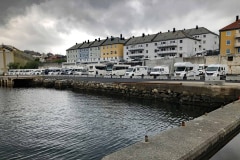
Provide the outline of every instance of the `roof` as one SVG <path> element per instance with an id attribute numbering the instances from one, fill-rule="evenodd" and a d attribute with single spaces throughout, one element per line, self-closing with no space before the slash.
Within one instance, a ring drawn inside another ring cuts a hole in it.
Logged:
<path id="1" fill-rule="evenodd" d="M 128 40 L 130 41 L 127 41 L 125 45 L 129 45 L 140 44 L 152 42 L 152 41 L 157 34 L 147 35 L 142 34 L 144 35 L 137 37 L 133 37 Z"/>
<path id="2" fill-rule="evenodd" d="M 95 40 L 92 44 L 91 47 L 97 47 L 102 45 L 102 42 L 103 44 L 106 40 L 107 39 L 102 40 L 98 39 L 99 40 Z"/>
<path id="3" fill-rule="evenodd" d="M 66 50 L 66 51 L 70 50 L 74 50 L 79 48 L 83 43 L 78 44 L 77 42 L 75 45 Z"/>
<path id="4" fill-rule="evenodd" d="M 106 45 L 119 44 L 125 44 L 127 40 L 123 39 L 125 38 L 114 37 L 110 37 L 112 38 L 107 38 L 105 42 L 102 44 L 103 46 Z"/>
<path id="5" fill-rule="evenodd" d="M 219 30 L 220 32 L 223 31 L 231 30 L 240 29 L 240 20 L 236 20 L 236 21 L 230 24 Z"/>
<path id="6" fill-rule="evenodd" d="M 9 50 L 9 51 L 18 50 L 18 49 L 12 46 L 8 45 L 6 45 L 2 44 L 1 46 L 0 44 L 0 48 L 3 48 Z"/>
<path id="7" fill-rule="evenodd" d="M 157 36 L 152 40 L 155 42 L 160 41 L 173 40 L 177 39 L 181 39 L 185 38 L 194 39 L 193 37 L 187 34 L 182 30 L 178 30 L 180 31 L 166 32 L 162 33 L 158 33 Z"/>
<path id="8" fill-rule="evenodd" d="M 195 27 L 197 28 L 188 29 L 184 30 L 184 32 L 191 36 L 198 35 L 207 34 L 211 33 L 212 34 L 218 35 L 217 34 L 209 30 L 204 27 Z"/>
<path id="9" fill-rule="evenodd" d="M 91 42 L 87 41 L 88 42 L 84 41 L 86 42 L 83 42 L 81 46 L 78 47 L 78 49 L 89 48 L 93 42 Z"/>

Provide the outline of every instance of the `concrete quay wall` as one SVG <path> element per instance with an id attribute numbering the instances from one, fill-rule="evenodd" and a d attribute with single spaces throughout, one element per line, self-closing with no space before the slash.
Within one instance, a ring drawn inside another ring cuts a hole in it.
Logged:
<path id="1" fill-rule="evenodd" d="M 203 159 L 207 159 L 213 154 L 212 150 L 220 149 L 224 144 L 240 132 L 240 102 L 239 100 L 224 106 L 218 109 L 207 114 L 185 123 L 185 126 L 182 126 L 167 130 L 155 136 L 148 138 L 148 142 L 142 141 L 123 149 L 113 153 L 103 158 L 103 160 L 147 160 L 184 160 Z"/>
<path id="2" fill-rule="evenodd" d="M 240 87 L 223 85 L 222 86 L 212 85 L 204 85 L 204 83 L 196 82 L 170 82 L 166 81 L 158 82 L 146 82 L 110 83 L 104 83 L 93 81 L 88 82 L 86 81 L 73 80 L 69 79 L 62 80 L 42 78 L 34 79 L 34 86 L 42 86 L 47 88 L 66 89 L 71 89 L 76 92 L 89 93 L 108 95 L 131 98 L 152 99 L 161 102 L 161 101 L 166 102 L 177 103 L 187 105 L 196 105 L 216 108 L 216 106 L 221 106 L 229 103 L 238 99 L 240 95 Z"/>

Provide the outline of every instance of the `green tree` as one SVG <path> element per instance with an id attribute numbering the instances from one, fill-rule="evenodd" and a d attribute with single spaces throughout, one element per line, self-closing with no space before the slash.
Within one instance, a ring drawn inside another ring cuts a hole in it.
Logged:
<path id="1" fill-rule="evenodd" d="M 10 62 L 8 65 L 9 69 L 18 69 L 20 67 L 20 63 L 14 62 Z"/>
<path id="2" fill-rule="evenodd" d="M 38 69 L 39 65 L 39 62 L 35 61 L 30 61 L 26 63 L 24 67 L 26 69 Z"/>

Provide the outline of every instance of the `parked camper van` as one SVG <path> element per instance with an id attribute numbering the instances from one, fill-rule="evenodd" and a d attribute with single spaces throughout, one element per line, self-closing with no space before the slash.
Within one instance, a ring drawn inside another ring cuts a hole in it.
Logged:
<path id="1" fill-rule="evenodd" d="M 199 75 L 205 75 L 205 70 L 207 67 L 207 65 L 205 64 L 199 64 L 199 69 L 198 67 Z"/>
<path id="2" fill-rule="evenodd" d="M 185 78 L 188 77 L 194 76 L 198 76 L 199 74 L 198 68 L 198 64 L 193 64 L 190 62 L 176 62 L 174 65 L 174 76 L 177 76 Z"/>
<path id="3" fill-rule="evenodd" d="M 153 67 L 150 73 L 150 76 L 154 76 L 167 75 L 168 77 L 169 73 L 169 67 L 164 65 L 160 66 L 157 66 Z"/>
<path id="4" fill-rule="evenodd" d="M 205 77 L 218 76 L 220 76 L 220 80 L 221 79 L 225 78 L 228 71 L 227 65 L 221 64 L 212 64 L 208 66 L 205 71 Z"/>
<path id="5" fill-rule="evenodd" d="M 106 75 L 106 65 L 102 64 L 90 64 L 86 67 L 88 71 L 89 76 L 90 75 L 95 75 L 93 76 L 98 75 L 102 76 Z"/>
<path id="6" fill-rule="evenodd" d="M 125 75 L 126 76 L 131 76 L 129 77 L 136 76 L 144 76 L 148 75 L 148 67 L 146 66 L 132 66 L 134 67 L 129 67 L 126 72 Z"/>
<path id="7" fill-rule="evenodd" d="M 116 65 L 114 64 L 110 73 L 110 75 L 123 76 L 124 76 L 128 68 L 132 66 L 128 65 Z"/>

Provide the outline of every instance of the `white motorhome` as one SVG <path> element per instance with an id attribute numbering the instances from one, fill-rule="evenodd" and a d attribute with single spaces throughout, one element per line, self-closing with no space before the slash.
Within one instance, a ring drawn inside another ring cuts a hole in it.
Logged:
<path id="1" fill-rule="evenodd" d="M 193 64 L 190 62 L 176 62 L 174 65 L 174 76 L 177 77 L 182 77 L 184 78 L 194 76 L 198 76 L 199 74 L 198 67 L 199 69 L 198 64 Z"/>
<path id="2" fill-rule="evenodd" d="M 134 67 L 129 67 L 126 71 L 125 76 L 130 76 L 128 77 L 137 76 L 144 76 L 148 75 L 148 66 L 132 66 Z"/>
<path id="3" fill-rule="evenodd" d="M 119 65 L 115 64 L 117 65 L 114 64 L 110 73 L 110 75 L 123 76 L 124 76 L 128 68 L 132 66 L 128 65 Z"/>
<path id="4" fill-rule="evenodd" d="M 98 75 L 102 76 L 106 75 L 106 65 L 102 64 L 90 64 L 86 66 L 87 70 L 89 75 L 95 75 L 93 76 Z"/>
<path id="5" fill-rule="evenodd" d="M 153 67 L 150 73 L 150 76 L 154 76 L 167 75 L 168 77 L 169 73 L 169 67 L 164 65 L 160 66 L 157 66 Z"/>
<path id="6" fill-rule="evenodd" d="M 223 64 L 211 64 L 206 68 L 205 73 L 205 77 L 218 77 L 219 75 L 220 79 L 221 79 L 225 78 L 228 71 L 228 69 L 227 65 Z"/>
<path id="7" fill-rule="evenodd" d="M 199 64 L 199 66 L 198 70 L 200 75 L 205 75 L 205 70 L 207 67 L 207 65 L 205 64 Z"/>

